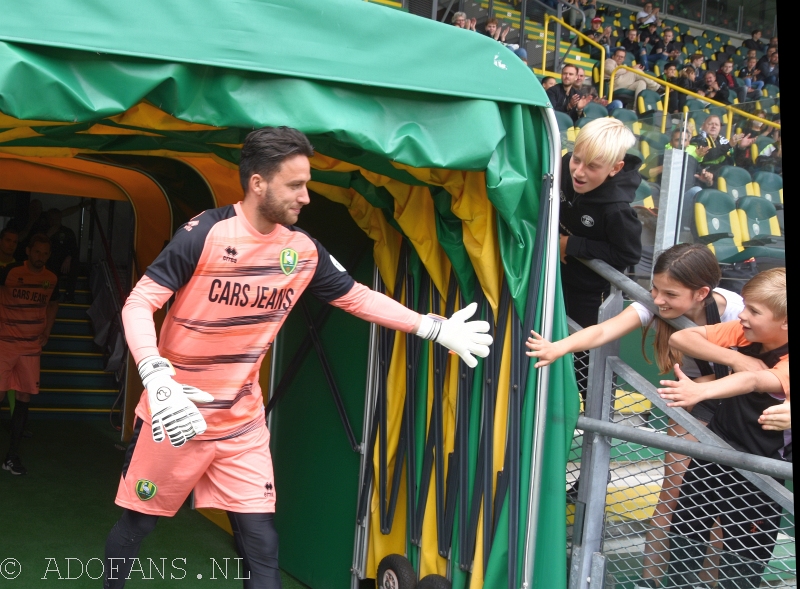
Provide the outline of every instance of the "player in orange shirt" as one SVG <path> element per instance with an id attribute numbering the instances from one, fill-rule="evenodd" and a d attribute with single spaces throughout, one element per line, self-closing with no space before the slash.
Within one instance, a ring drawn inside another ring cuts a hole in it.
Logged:
<path id="1" fill-rule="evenodd" d="M 203 212 L 182 226 L 135 287 L 122 309 L 126 336 L 145 388 L 137 408 L 133 436 L 126 457 L 115 502 L 126 509 L 108 536 L 106 547 L 105 587 L 123 587 L 142 540 L 154 527 L 159 516 L 173 516 L 193 489 L 195 505 L 226 510 L 244 566 L 245 588 L 279 588 L 277 537 L 272 521 L 276 497 L 259 375 L 262 360 L 288 314 L 304 290 L 363 319 L 439 342 L 459 355 L 470 366 L 489 354 L 488 322 L 467 322 L 477 307 L 474 303 L 447 319 L 420 315 L 383 295 L 355 282 L 321 244 L 293 225 L 309 199 L 306 185 L 311 178 L 309 160 L 314 151 L 307 138 L 296 129 L 267 127 L 250 133 L 243 144 L 240 162 L 240 178 L 245 197 L 240 203 Z M 152 314 L 175 295 L 157 341 Z"/>
<path id="2" fill-rule="evenodd" d="M 768 408 L 782 405 L 790 399 L 786 281 L 786 268 L 775 268 L 761 273 L 749 281 L 742 290 L 745 307 L 739 316 L 740 320 L 679 331 L 671 336 L 670 345 L 696 358 L 732 366 L 740 354 L 760 359 L 764 369 L 734 374 L 708 383 L 696 383 L 685 377 L 677 365 L 674 369 L 679 381 L 663 381 L 658 393 L 674 407 L 689 407 L 704 399 L 723 399 L 708 427 L 736 450 L 770 458 L 791 461 L 792 429 L 763 428 L 761 421 Z M 719 517 L 724 539 L 724 550 L 720 556 L 719 585 L 732 582 L 738 587 L 758 587 L 766 564 L 772 557 L 781 519 L 781 508 L 731 468 L 693 458 L 681 485 L 679 502 L 673 517 L 673 531 L 669 587 L 701 587 L 699 572 L 706 553 L 705 546 L 714 520 Z"/>
<path id="3" fill-rule="evenodd" d="M 15 408 L 11 422 L 11 442 L 1 467 L 15 475 L 26 474 L 27 470 L 22 464 L 18 452 L 28 414 L 30 397 L 39 393 L 40 356 L 42 347 L 46 344 L 55 319 L 58 305 L 57 277 L 44 267 L 50 255 L 50 240 L 45 234 L 34 234 L 27 248 L 28 260 L 6 265 L 0 268 L 0 402 L 4 399 L 7 391 L 13 388 L 16 392 Z"/>

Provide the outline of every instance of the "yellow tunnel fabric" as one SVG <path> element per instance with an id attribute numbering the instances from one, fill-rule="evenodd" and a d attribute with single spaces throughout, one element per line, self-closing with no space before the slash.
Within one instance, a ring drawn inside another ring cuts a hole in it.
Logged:
<path id="1" fill-rule="evenodd" d="M 451 196 L 451 210 L 462 222 L 464 246 L 469 256 L 485 295 L 494 312 L 497 313 L 500 296 L 502 271 L 494 210 L 487 196 L 485 173 L 481 172 L 428 168 L 415 168 L 392 161 L 394 167 L 407 171 L 416 178 L 431 185 L 442 186 Z"/>

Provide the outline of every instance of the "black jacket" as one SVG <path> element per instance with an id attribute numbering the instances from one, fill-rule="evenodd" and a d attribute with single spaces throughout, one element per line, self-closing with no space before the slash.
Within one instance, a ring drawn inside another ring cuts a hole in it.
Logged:
<path id="1" fill-rule="evenodd" d="M 609 287 L 609 283 L 575 258 L 600 259 L 621 271 L 639 262 L 641 254 L 641 224 L 630 204 L 635 198 L 636 190 L 642 180 L 638 170 L 642 162 L 638 157 L 626 154 L 624 168 L 597 188 L 585 194 L 579 194 L 574 191 L 568 165 L 572 154 L 565 154 L 562 160 L 560 220 L 560 234 L 570 236 L 566 246 L 567 263 L 561 265 L 562 282 L 569 287 L 595 292 L 602 291 Z"/>
<path id="2" fill-rule="evenodd" d="M 570 108 L 570 100 L 573 95 L 579 94 L 578 90 L 573 85 L 567 93 L 562 83 L 554 85 L 546 91 L 554 110 L 568 114 L 576 123 L 580 116 L 576 107 Z"/>

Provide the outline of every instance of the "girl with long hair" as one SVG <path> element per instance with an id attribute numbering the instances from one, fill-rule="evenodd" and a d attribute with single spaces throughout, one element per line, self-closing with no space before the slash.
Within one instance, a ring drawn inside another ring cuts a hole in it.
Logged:
<path id="1" fill-rule="evenodd" d="M 684 315 L 698 326 L 735 320 L 743 309 L 742 299 L 738 294 L 718 287 L 721 277 L 718 261 L 706 246 L 698 244 L 678 244 L 662 253 L 654 264 L 651 296 L 659 311 L 656 316 L 640 303 L 633 303 L 614 318 L 579 331 L 560 341 L 549 342 L 533 331 L 526 343 L 528 356 L 538 358 L 535 367 L 543 367 L 568 353 L 584 351 L 607 344 L 643 326 L 642 351 L 646 359 L 645 345 L 648 329 L 655 328 L 655 361 L 662 375 L 669 372 L 675 364 L 680 364 L 683 371 L 691 378 L 713 379 L 727 374 L 727 368 L 692 359 L 669 347 L 669 338 L 676 329 L 662 319 L 675 319 Z M 659 499 L 652 518 L 645 547 L 642 587 L 656 587 L 656 579 L 660 577 L 668 550 L 667 537 L 671 521 L 671 514 L 677 504 L 677 493 L 689 461 L 688 457 L 668 452 L 665 455 L 665 474 Z M 718 401 L 703 402 L 694 406 L 689 412 L 697 419 L 707 425 L 717 407 Z M 694 440 L 685 429 L 670 420 L 668 434 Z M 731 367 L 735 372 L 762 368 L 752 365 L 760 361 L 743 357 L 740 365 Z"/>

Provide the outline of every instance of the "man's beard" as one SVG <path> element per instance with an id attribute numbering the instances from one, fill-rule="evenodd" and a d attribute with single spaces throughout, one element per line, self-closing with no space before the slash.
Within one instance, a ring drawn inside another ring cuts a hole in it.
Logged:
<path id="1" fill-rule="evenodd" d="M 45 266 L 45 262 L 37 261 L 33 261 L 29 260 L 30 265 L 35 269 L 40 269 L 44 267 Z"/>
<path id="2" fill-rule="evenodd" d="M 260 216 L 272 223 L 284 225 L 290 225 L 296 222 L 295 215 L 289 209 L 289 205 L 282 206 L 278 204 L 271 189 L 267 188 L 266 196 L 258 204 L 257 209 Z"/>

